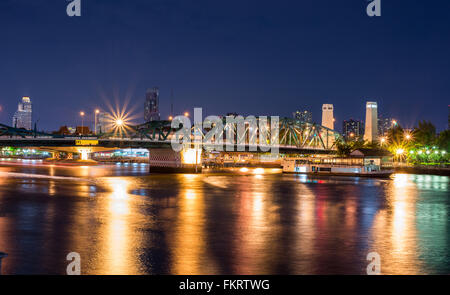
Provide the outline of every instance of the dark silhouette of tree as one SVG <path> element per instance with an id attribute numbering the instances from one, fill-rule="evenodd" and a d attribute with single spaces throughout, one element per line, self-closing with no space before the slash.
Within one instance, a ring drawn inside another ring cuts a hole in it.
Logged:
<path id="1" fill-rule="evenodd" d="M 352 151 L 353 151 L 352 147 L 352 143 L 348 142 L 337 142 L 336 146 L 337 148 L 337 152 L 338 156 L 349 156 Z"/>
<path id="2" fill-rule="evenodd" d="M 418 127 L 414 130 L 414 139 L 416 143 L 416 144 L 428 146 L 435 144 L 436 140 L 436 129 L 434 125 L 431 122 L 427 121 L 421 121 L 418 123 Z"/>
<path id="3" fill-rule="evenodd" d="M 389 129 L 388 134 L 388 140 L 390 144 L 397 144 L 395 145 L 401 144 L 404 140 L 404 132 L 403 128 L 399 125 L 397 125 Z"/>
<path id="4" fill-rule="evenodd" d="M 445 130 L 440 133 L 437 139 L 437 144 L 439 147 L 440 148 L 448 152 L 450 152 L 450 130 Z"/>

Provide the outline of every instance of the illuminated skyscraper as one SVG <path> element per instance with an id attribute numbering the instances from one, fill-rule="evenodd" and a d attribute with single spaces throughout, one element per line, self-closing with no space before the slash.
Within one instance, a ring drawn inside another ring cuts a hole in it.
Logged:
<path id="1" fill-rule="evenodd" d="M 312 113 L 310 111 L 304 110 L 306 111 L 297 111 L 293 113 L 293 117 L 298 120 L 304 122 L 308 123 L 312 123 Z"/>
<path id="2" fill-rule="evenodd" d="M 332 104 L 323 104 L 322 109 L 322 126 L 326 127 L 330 129 L 334 130 L 334 121 L 333 108 L 334 108 Z"/>
<path id="3" fill-rule="evenodd" d="M 350 119 L 351 120 L 347 120 L 343 121 L 343 128 L 342 133 L 345 138 L 353 140 L 354 139 L 360 139 L 364 133 L 364 124 L 362 121 Z"/>
<path id="4" fill-rule="evenodd" d="M 389 118 L 381 118 L 381 115 L 378 119 L 378 135 L 381 136 L 386 136 L 389 130 L 395 126 L 397 125 L 397 121 L 395 119 Z"/>
<path id="5" fill-rule="evenodd" d="M 364 140 L 366 140 L 370 142 L 375 141 L 377 140 L 378 136 L 378 112 L 377 103 L 375 102 L 367 102 L 366 105 L 366 116 L 365 127 Z"/>
<path id="6" fill-rule="evenodd" d="M 18 105 L 18 108 L 13 117 L 13 121 L 12 123 L 13 127 L 19 128 L 23 128 L 29 130 L 33 129 L 32 128 L 32 105 L 31 101 L 29 97 L 22 97 L 22 98 Z"/>
<path id="7" fill-rule="evenodd" d="M 160 120 L 159 105 L 159 90 L 157 87 L 153 87 L 155 88 L 148 89 L 146 93 L 146 97 L 144 109 L 144 116 L 145 122 L 153 121 L 157 121 Z"/>

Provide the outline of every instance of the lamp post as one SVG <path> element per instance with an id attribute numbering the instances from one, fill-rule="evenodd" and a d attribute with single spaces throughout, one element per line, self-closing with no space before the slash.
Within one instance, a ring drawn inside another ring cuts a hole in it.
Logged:
<path id="1" fill-rule="evenodd" d="M 80 131 L 81 135 L 83 135 L 84 124 L 84 120 L 85 112 L 81 111 L 80 114 L 81 117 L 82 119 L 81 133 Z"/>
<path id="2" fill-rule="evenodd" d="M 98 110 L 100 109 L 96 109 L 95 111 L 94 118 L 94 133 L 97 134 L 97 117 L 100 111 Z"/>

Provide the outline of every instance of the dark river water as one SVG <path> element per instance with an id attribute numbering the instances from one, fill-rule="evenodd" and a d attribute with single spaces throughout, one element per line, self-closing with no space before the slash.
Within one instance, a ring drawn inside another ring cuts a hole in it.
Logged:
<path id="1" fill-rule="evenodd" d="M 81 254 L 81 274 L 366 274 L 367 254 L 371 252 L 380 253 L 382 274 L 450 274 L 450 210 L 449 177 L 439 176 L 396 174 L 390 179 L 369 179 L 346 177 L 308 177 L 304 175 L 282 174 L 279 169 L 238 170 L 228 173 L 149 175 L 147 164 L 136 164 L 87 167 L 57 167 L 30 162 L 11 165 L 3 163 L 0 167 L 0 251 L 10 254 L 3 261 L 2 274 L 65 274 L 68 263 L 65 256 L 72 251 Z"/>

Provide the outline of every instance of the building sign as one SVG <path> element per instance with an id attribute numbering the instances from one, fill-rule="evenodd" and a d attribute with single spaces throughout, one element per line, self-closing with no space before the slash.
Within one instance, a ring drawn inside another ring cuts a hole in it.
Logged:
<path id="1" fill-rule="evenodd" d="M 98 140 L 76 140 L 76 143 L 74 143 L 78 146 L 91 146 L 98 145 Z"/>

